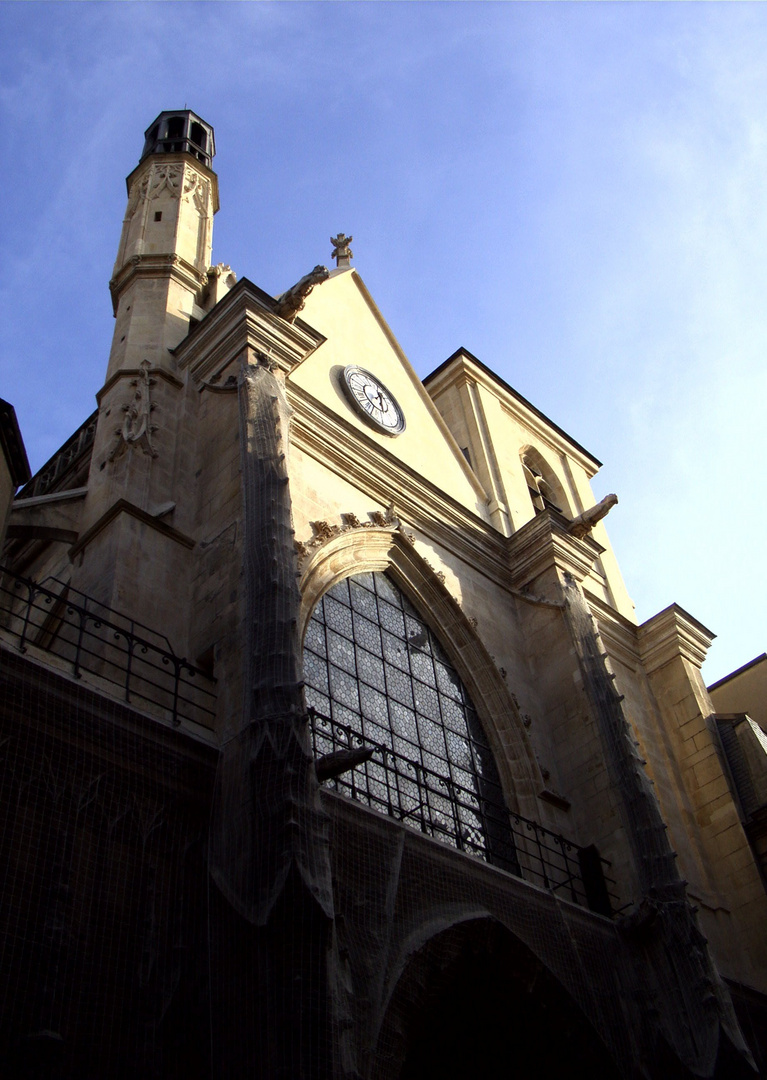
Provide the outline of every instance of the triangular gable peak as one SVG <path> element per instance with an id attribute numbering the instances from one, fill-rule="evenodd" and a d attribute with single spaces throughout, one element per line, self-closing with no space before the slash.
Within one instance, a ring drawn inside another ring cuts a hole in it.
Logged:
<path id="1" fill-rule="evenodd" d="M 374 458 L 393 456 L 415 476 L 428 481 L 453 500 L 489 522 L 487 494 L 421 382 L 358 274 L 351 269 L 336 271 L 309 295 L 300 318 L 323 335 L 326 341 L 291 372 L 287 381 L 297 398 L 339 418 L 352 443 L 369 456 L 371 469 Z M 356 408 L 343 372 L 351 366 L 361 368 L 401 408 L 405 429 L 390 436 Z"/>
<path id="2" fill-rule="evenodd" d="M 530 519 L 534 510 L 525 469 L 527 455 L 536 473 L 541 472 L 559 496 L 557 508 L 568 517 L 575 517 L 594 502 L 588 482 L 602 464 L 580 445 L 468 351 L 462 347 L 424 380 L 424 385 L 489 495 L 496 527 L 510 535 Z"/>

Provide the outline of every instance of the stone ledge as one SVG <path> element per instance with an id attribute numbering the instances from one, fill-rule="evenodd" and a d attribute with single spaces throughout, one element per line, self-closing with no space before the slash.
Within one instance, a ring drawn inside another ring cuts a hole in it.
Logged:
<path id="1" fill-rule="evenodd" d="M 195 540 L 171 526 L 167 524 L 158 517 L 123 499 L 119 499 L 88 529 L 70 549 L 69 554 L 72 561 L 83 552 L 87 545 L 116 518 L 124 513 L 137 519 L 172 540 L 189 549 L 195 547 Z"/>
<path id="2" fill-rule="evenodd" d="M 532 584 L 543 572 L 552 568 L 569 573 L 580 583 L 589 575 L 597 558 L 605 549 L 589 537 L 578 539 L 567 530 L 569 522 L 562 515 L 547 509 L 528 522 L 507 541 L 507 548 L 513 584 L 518 589 Z"/>
<path id="3" fill-rule="evenodd" d="M 638 631 L 638 642 L 641 658 L 646 671 L 650 674 L 678 657 L 684 658 L 700 668 L 716 635 L 678 605 L 674 603 L 639 626 Z"/>

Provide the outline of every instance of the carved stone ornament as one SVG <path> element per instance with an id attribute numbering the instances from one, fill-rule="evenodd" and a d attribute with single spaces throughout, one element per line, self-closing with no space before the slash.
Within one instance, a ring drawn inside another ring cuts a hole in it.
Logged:
<path id="1" fill-rule="evenodd" d="M 151 174 L 151 168 L 132 186 L 129 198 L 126 217 L 132 217 L 138 205 L 147 195 Z"/>
<path id="2" fill-rule="evenodd" d="M 327 521 L 321 520 L 310 522 L 314 531 L 314 536 L 309 542 L 310 546 L 317 546 L 332 538 L 340 533 L 341 527 L 337 525 L 330 526 Z"/>
<path id="3" fill-rule="evenodd" d="M 208 180 L 195 170 L 187 166 L 184 171 L 183 186 L 183 197 L 185 201 L 193 201 L 198 211 L 203 214 L 207 212 L 209 197 L 210 185 Z"/>
<path id="4" fill-rule="evenodd" d="M 369 516 L 371 520 L 364 522 L 359 519 L 355 513 L 347 512 L 342 514 L 343 525 L 331 524 L 324 520 L 311 521 L 313 536 L 308 541 L 294 540 L 294 545 L 300 561 L 306 558 L 312 550 L 341 534 L 360 529 L 381 528 L 396 529 L 412 545 L 415 541 L 415 535 L 403 531 L 401 523 L 396 515 L 392 501 L 385 512 L 378 510 L 370 512 Z"/>
<path id="5" fill-rule="evenodd" d="M 289 322 L 293 322 L 297 316 L 299 311 L 304 308 L 306 298 L 315 286 L 326 280 L 329 276 L 329 272 L 325 266 L 317 265 L 313 270 L 302 278 L 278 299 L 276 308 L 277 314 Z"/>
<path id="6" fill-rule="evenodd" d="M 109 455 L 107 460 L 114 461 L 129 448 L 139 448 L 154 459 L 159 455 L 152 443 L 152 436 L 158 428 L 149 421 L 156 405 L 150 399 L 150 389 L 157 381 L 149 376 L 150 364 L 145 359 L 141 364 L 141 374 L 129 383 L 134 389 L 133 399 L 122 407 L 124 418 L 122 426 L 116 430 L 118 442 Z"/>
<path id="7" fill-rule="evenodd" d="M 445 575 L 443 571 L 437 571 L 436 569 L 430 561 L 424 558 L 424 562 L 427 567 L 432 571 L 441 584 L 445 584 L 446 579 Z"/>
<path id="8" fill-rule="evenodd" d="M 172 197 L 180 198 L 182 191 L 182 180 L 184 169 L 182 165 L 177 163 L 168 163 L 162 164 L 154 163 L 150 175 L 150 181 L 148 194 L 150 199 L 154 199 L 167 190 Z"/>

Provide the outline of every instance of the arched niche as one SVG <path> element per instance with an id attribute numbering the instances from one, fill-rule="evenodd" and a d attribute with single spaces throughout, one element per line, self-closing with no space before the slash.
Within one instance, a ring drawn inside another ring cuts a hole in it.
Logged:
<path id="1" fill-rule="evenodd" d="M 526 445 L 520 451 L 520 459 L 533 506 L 537 514 L 550 507 L 572 518 L 572 509 L 564 488 L 555 471 L 543 455 L 534 446 Z"/>
<path id="2" fill-rule="evenodd" d="M 498 669 L 465 614 L 434 571 L 419 555 L 400 530 L 394 527 L 373 527 L 346 531 L 328 540 L 317 549 L 304 569 L 300 585 L 302 597 L 300 626 L 302 643 L 310 616 L 321 596 L 343 578 L 367 572 L 385 572 L 407 597 L 435 633 L 466 686 L 488 739 L 495 760 L 507 808 L 528 818 L 537 818 L 537 794 L 544 785 L 516 705 Z"/>

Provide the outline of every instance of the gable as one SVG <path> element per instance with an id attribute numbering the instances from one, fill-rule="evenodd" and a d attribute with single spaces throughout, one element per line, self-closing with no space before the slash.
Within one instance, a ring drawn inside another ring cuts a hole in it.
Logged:
<path id="1" fill-rule="evenodd" d="M 488 521 L 487 495 L 375 305 L 364 284 L 354 270 L 344 270 L 333 274 L 307 298 L 301 318 L 323 334 L 326 341 L 290 373 L 288 382 L 306 393 L 338 417 L 375 453 L 375 447 L 384 456 L 391 455 L 453 499 Z M 394 398 L 404 414 L 405 430 L 393 437 L 383 433 L 362 417 L 352 404 L 344 385 L 344 368 L 354 364 L 368 371 Z"/>

